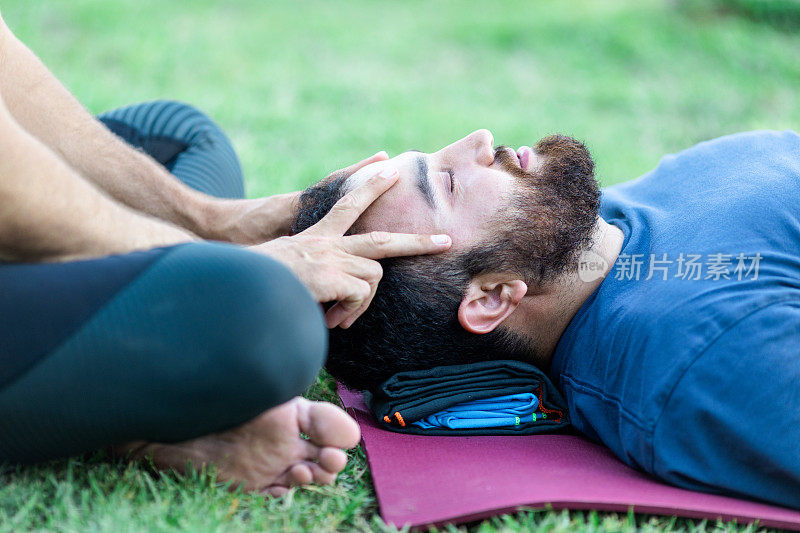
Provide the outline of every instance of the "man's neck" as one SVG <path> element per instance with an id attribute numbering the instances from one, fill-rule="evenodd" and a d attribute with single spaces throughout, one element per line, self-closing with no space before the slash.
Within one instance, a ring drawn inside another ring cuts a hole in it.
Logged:
<path id="1" fill-rule="evenodd" d="M 511 329 L 530 338 L 537 355 L 537 363 L 545 368 L 549 366 L 558 342 L 572 319 L 583 304 L 602 282 L 611 270 L 621 250 L 624 238 L 623 232 L 618 228 L 605 222 L 602 218 L 598 217 L 593 232 L 590 246 L 581 252 L 577 264 L 557 279 L 542 286 L 529 291 L 512 315 L 503 324 Z"/>

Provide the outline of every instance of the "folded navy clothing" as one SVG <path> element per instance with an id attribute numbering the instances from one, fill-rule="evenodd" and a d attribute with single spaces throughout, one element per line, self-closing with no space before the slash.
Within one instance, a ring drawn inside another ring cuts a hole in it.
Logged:
<path id="1" fill-rule="evenodd" d="M 517 361 L 499 360 L 471 364 L 442 366 L 424 370 L 397 373 L 380 385 L 376 390 L 365 392 L 364 397 L 366 403 L 384 428 L 398 432 L 425 435 L 526 435 L 556 431 L 569 425 L 568 411 L 562 396 L 546 375 L 535 366 Z M 415 423 L 458 405 L 479 400 L 487 400 L 527 393 L 535 394 L 537 401 L 537 416 L 526 417 L 506 426 L 482 427 L 433 427 L 426 423 Z"/>

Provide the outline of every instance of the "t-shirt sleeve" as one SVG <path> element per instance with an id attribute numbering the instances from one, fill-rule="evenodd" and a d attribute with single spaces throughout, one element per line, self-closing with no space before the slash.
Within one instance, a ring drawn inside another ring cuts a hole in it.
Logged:
<path id="1" fill-rule="evenodd" d="M 800 360 L 800 298 L 792 302 L 777 303 L 751 313 L 721 335 L 692 364 L 675 387 L 654 427 L 652 472 L 666 480 L 685 487 L 714 492 L 733 492 L 745 497 L 762 499 L 800 509 Z"/>

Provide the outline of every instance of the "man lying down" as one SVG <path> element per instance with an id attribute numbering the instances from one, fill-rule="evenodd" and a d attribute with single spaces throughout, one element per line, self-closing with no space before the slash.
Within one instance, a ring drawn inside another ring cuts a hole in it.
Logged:
<path id="1" fill-rule="evenodd" d="M 444 254 L 383 261 L 384 275 L 371 304 L 358 321 L 331 332 L 328 371 L 351 387 L 368 390 L 398 371 L 498 359 L 514 359 L 533 363 L 547 371 L 566 398 L 573 424 L 590 438 L 604 442 L 622 461 L 682 487 L 712 492 L 732 493 L 800 509 L 800 141 L 794 132 L 751 132 L 722 137 L 665 157 L 655 170 L 634 181 L 598 191 L 589 150 L 577 140 L 559 134 L 542 139 L 532 148 L 493 148 L 492 134 L 482 129 L 434 153 L 407 152 L 349 175 L 332 175 L 303 193 L 295 226 L 298 233 L 318 221 L 338 199 L 383 165 L 395 165 L 402 174 L 397 184 L 375 202 L 350 231 L 354 233 L 377 231 L 450 234 L 454 246 Z"/>

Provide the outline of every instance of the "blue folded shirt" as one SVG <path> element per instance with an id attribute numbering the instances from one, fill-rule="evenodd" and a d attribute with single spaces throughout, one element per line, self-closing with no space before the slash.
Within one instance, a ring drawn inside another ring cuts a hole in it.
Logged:
<path id="1" fill-rule="evenodd" d="M 534 393 L 521 393 L 463 402 L 452 406 L 414 422 L 412 424 L 424 429 L 438 428 L 463 429 L 513 427 L 525 422 L 535 422 L 544 415 L 536 412 L 539 406 L 539 401 Z"/>

